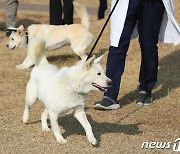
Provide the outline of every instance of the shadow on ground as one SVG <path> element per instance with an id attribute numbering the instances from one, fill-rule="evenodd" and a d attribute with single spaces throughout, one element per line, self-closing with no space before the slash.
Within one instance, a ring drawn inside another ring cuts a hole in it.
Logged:
<path id="1" fill-rule="evenodd" d="M 68 55 L 63 55 L 49 56 L 47 58 L 50 63 L 53 62 L 59 61 L 63 62 L 67 62 L 68 59 L 70 61 L 75 60 L 79 60 L 78 57 L 78 56 L 71 54 L 66 54 Z"/>
<path id="2" fill-rule="evenodd" d="M 87 118 L 92 127 L 93 132 L 96 139 L 97 139 L 98 145 L 97 145 L 98 147 L 101 141 L 101 135 L 110 133 L 114 133 L 116 134 L 121 133 L 127 135 L 135 135 L 140 134 L 143 132 L 139 130 L 139 127 L 140 123 L 130 124 L 124 124 L 124 125 L 116 123 L 110 123 L 106 122 L 98 123 L 92 119 L 93 118 L 89 115 L 87 115 Z M 75 134 L 78 135 L 86 136 L 85 131 L 81 124 L 79 123 L 75 117 L 71 115 L 66 115 L 68 116 L 59 117 L 58 120 L 59 126 L 63 128 L 66 131 L 62 134 L 64 138 L 68 138 L 67 137 Z M 37 121 L 33 121 L 26 124 L 28 124 L 32 125 L 33 124 L 41 123 L 41 120 L 35 120 Z M 49 119 L 48 122 L 48 127 L 51 128 L 50 121 Z"/>
<path id="3" fill-rule="evenodd" d="M 95 136 L 98 142 L 98 145 L 101 141 L 101 135 L 109 133 L 116 133 L 116 134 L 120 133 L 128 135 L 134 135 L 142 133 L 139 129 L 138 125 L 139 126 L 140 125 L 139 123 L 133 124 L 126 124 L 124 125 L 116 123 L 110 123 L 106 122 L 98 123 L 92 119 L 93 118 L 89 115 L 87 115 L 88 120 L 92 127 L 93 133 L 94 131 L 94 136 Z M 63 133 L 64 138 L 65 138 L 74 134 L 80 135 L 84 135 L 85 137 L 85 132 L 83 128 L 79 122 L 71 115 L 67 115 L 69 116 L 62 117 L 58 119 L 59 125 L 65 129 L 65 133 Z"/>
<path id="4" fill-rule="evenodd" d="M 21 25 L 25 25 L 23 26 L 27 27 L 33 24 L 39 24 L 41 23 L 34 20 L 26 19 L 22 19 L 18 21 L 17 22 L 17 27 Z"/>
<path id="5" fill-rule="evenodd" d="M 24 25 L 26 27 L 30 26 L 32 24 L 40 24 L 40 23 L 34 20 L 26 19 L 22 19 L 18 21 L 17 21 L 16 25 L 18 25 L 15 27 L 19 27 L 20 25 Z M 6 27 L 6 26 L 5 22 L 0 22 L 0 30 L 4 30 Z"/>
<path id="6" fill-rule="evenodd" d="M 47 56 L 47 58 L 49 62 L 55 62 L 59 61 L 63 62 L 67 62 L 67 60 L 70 61 L 79 61 L 80 59 L 80 57 L 79 57 L 73 53 L 73 52 L 72 50 L 72 54 L 65 54 L 61 55 L 63 54 L 57 55 L 51 55 Z M 96 53 L 95 52 L 96 57 L 98 57 L 104 54 L 109 50 L 107 49 L 104 49 L 100 50 L 100 52 Z M 61 52 L 60 50 L 59 54 Z"/>
<path id="7" fill-rule="evenodd" d="M 157 86 L 156 87 L 160 86 L 161 88 L 154 93 L 156 99 L 160 99 L 168 95 L 168 93 L 172 91 L 172 90 L 180 87 L 180 50 L 176 50 L 178 51 L 175 51 L 161 59 L 159 63 L 160 69 L 159 67 L 158 79 Z"/>

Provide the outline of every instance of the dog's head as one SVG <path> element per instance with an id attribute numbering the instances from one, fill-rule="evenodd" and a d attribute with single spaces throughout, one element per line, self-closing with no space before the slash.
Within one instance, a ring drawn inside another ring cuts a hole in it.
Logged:
<path id="1" fill-rule="evenodd" d="M 85 62 L 82 63 L 81 66 L 82 71 L 77 73 L 79 74 L 77 75 L 82 76 L 79 78 L 81 78 L 80 80 L 83 85 L 83 89 L 85 93 L 87 93 L 91 91 L 91 90 L 95 90 L 103 92 L 106 92 L 108 89 L 112 84 L 112 80 L 108 78 L 105 74 L 103 69 L 100 64 L 100 62 L 103 57 L 103 56 L 100 57 L 96 59 L 94 55 L 93 57 L 89 59 Z"/>
<path id="2" fill-rule="evenodd" d="M 9 41 L 6 46 L 11 49 L 21 48 L 25 46 L 27 43 L 26 30 L 24 26 L 22 25 L 18 27 L 16 32 L 13 32 L 11 33 Z"/>

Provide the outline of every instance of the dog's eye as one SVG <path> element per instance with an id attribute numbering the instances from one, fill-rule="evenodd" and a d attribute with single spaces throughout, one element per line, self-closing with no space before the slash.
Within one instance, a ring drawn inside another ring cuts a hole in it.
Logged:
<path id="1" fill-rule="evenodd" d="M 12 42 L 14 39 L 15 38 L 11 38 Z"/>
<path id="2" fill-rule="evenodd" d="M 100 71 L 99 73 L 98 71 L 97 75 L 101 75 Z"/>

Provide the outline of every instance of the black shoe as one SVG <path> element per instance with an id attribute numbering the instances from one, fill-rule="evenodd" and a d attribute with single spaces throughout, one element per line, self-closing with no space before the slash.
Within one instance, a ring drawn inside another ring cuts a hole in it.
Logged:
<path id="1" fill-rule="evenodd" d="M 6 31 L 6 36 L 9 37 L 11 35 L 12 31 Z"/>
<path id="2" fill-rule="evenodd" d="M 144 101 L 143 105 L 151 105 L 153 101 L 154 100 L 152 95 L 150 94 L 146 94 L 146 97 Z"/>
<path id="3" fill-rule="evenodd" d="M 110 110 L 119 109 L 121 107 L 119 103 L 119 102 L 113 100 L 107 97 L 104 97 L 100 102 L 96 102 L 93 107 L 96 109 Z"/>
<path id="4" fill-rule="evenodd" d="M 137 102 L 138 105 L 151 105 L 153 101 L 153 99 L 152 95 L 147 93 L 146 91 L 140 91 L 138 95 Z"/>
<path id="5" fill-rule="evenodd" d="M 6 34 L 6 36 L 10 37 L 8 36 L 10 36 L 12 32 L 17 31 L 17 28 L 11 27 L 6 29 L 5 28 Z"/>
<path id="6" fill-rule="evenodd" d="M 146 98 L 147 92 L 145 91 L 140 91 L 137 98 L 137 104 L 139 105 L 143 105 L 144 102 Z"/>

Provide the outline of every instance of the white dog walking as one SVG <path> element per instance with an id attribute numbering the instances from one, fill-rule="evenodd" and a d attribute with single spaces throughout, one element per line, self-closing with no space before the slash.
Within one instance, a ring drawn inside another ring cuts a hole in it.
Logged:
<path id="1" fill-rule="evenodd" d="M 9 42 L 7 43 L 7 47 L 13 49 L 17 48 L 21 48 L 27 45 L 27 39 L 29 40 L 28 49 L 28 53 L 26 58 L 22 64 L 17 66 L 18 69 L 23 69 L 28 68 L 34 64 L 36 60 L 32 58 L 34 57 L 29 57 L 29 55 L 32 55 L 34 51 L 31 46 L 31 39 L 35 37 L 35 38 L 39 38 L 44 40 L 46 48 L 46 50 L 54 50 L 66 45 L 70 45 L 75 54 L 79 56 L 82 60 L 87 58 L 86 50 L 87 48 L 90 44 L 92 42 L 93 36 L 89 29 L 90 22 L 89 20 L 89 16 L 85 7 L 85 6 L 74 1 L 73 0 L 74 7 L 76 11 L 76 12 L 81 19 L 81 23 L 79 24 L 63 25 L 56 25 L 38 24 L 34 24 L 28 27 L 27 31 L 27 33 L 25 28 L 22 24 L 17 30 L 18 31 L 11 34 Z M 27 37 L 28 34 L 28 39 Z"/>
<path id="2" fill-rule="evenodd" d="M 87 138 L 91 144 L 96 145 L 97 142 L 93 134 L 91 126 L 87 119 L 84 109 L 87 95 L 91 90 L 96 90 L 104 92 L 108 90 L 107 89 L 113 82 L 103 74 L 105 73 L 99 63 L 102 57 L 102 56 L 96 59 L 93 57 L 86 61 L 74 66 L 70 67 L 64 67 L 60 69 L 53 65 L 49 64 L 45 56 L 45 43 L 41 40 L 34 39 L 36 49 L 35 52 L 36 65 L 33 69 L 31 73 L 30 78 L 26 87 L 25 108 L 23 116 L 23 122 L 27 123 L 29 116 L 29 110 L 30 106 L 34 104 L 37 98 L 43 102 L 45 106 L 44 112 L 42 114 L 41 118 L 43 131 L 50 131 L 47 124 L 47 119 L 49 115 L 52 131 L 58 142 L 63 143 L 67 142 L 63 137 L 60 132 L 57 120 L 58 115 L 64 115 L 72 113 L 75 117 L 81 124 L 85 130 Z"/>

